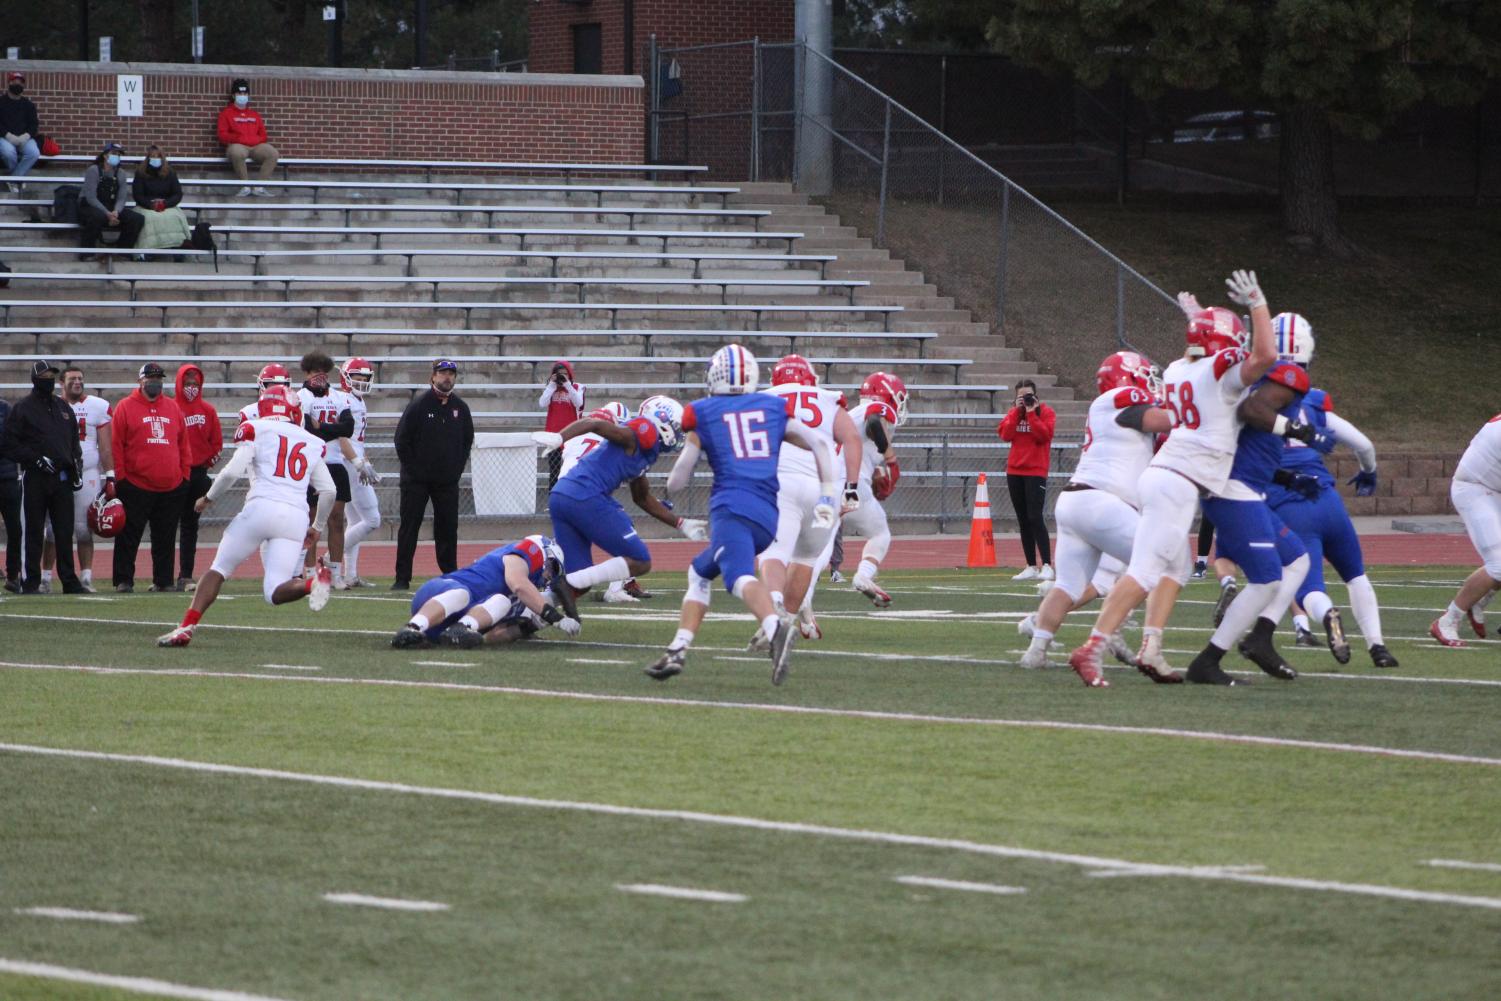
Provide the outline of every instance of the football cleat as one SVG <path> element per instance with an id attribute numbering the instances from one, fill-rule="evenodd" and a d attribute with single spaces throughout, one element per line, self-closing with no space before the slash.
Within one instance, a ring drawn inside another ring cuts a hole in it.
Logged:
<path id="1" fill-rule="evenodd" d="M 1324 626 L 1329 648 L 1335 660 L 1341 664 L 1348 664 L 1351 658 L 1351 650 L 1343 629 L 1341 617 L 1338 608 L 1330 608 L 1324 616 Z"/>
<path id="2" fill-rule="evenodd" d="M 1214 655 L 1206 648 L 1197 655 L 1187 668 L 1186 679 L 1189 683 L 1227 686 L 1225 687 L 1250 685 L 1250 680 L 1234 678 L 1221 668 L 1218 657 Z"/>
<path id="3" fill-rule="evenodd" d="M 1378 668 L 1394 668 L 1399 667 L 1399 662 L 1383 644 L 1374 644 L 1368 650 L 1374 666 Z"/>
<path id="4" fill-rule="evenodd" d="M 1295 625 L 1296 636 L 1295 647 L 1315 648 L 1321 645 L 1315 636 L 1310 630 Z"/>
<path id="5" fill-rule="evenodd" d="M 390 644 L 394 649 L 408 649 L 419 648 L 427 646 L 427 637 L 415 625 L 408 623 L 401 628 L 391 639 Z"/>
<path id="6" fill-rule="evenodd" d="M 1036 670 L 1044 668 L 1048 665 L 1047 654 L 1048 644 L 1034 638 L 1031 644 L 1019 660 L 1019 664 L 1023 669 Z"/>
<path id="7" fill-rule="evenodd" d="M 1085 644 L 1074 650 L 1069 659 L 1070 666 L 1087 687 L 1109 687 L 1109 682 L 1104 678 L 1101 660 L 1102 649 L 1106 643 L 1102 637 L 1091 636 Z"/>
<path id="8" fill-rule="evenodd" d="M 316 612 L 322 610 L 328 603 L 333 585 L 333 577 L 332 572 L 321 556 L 310 580 L 308 592 L 308 605 L 310 610 Z"/>
<path id="9" fill-rule="evenodd" d="M 161 636 L 157 640 L 157 646 L 162 647 L 186 647 L 191 641 L 194 630 L 192 626 L 180 626 Z"/>
<path id="10" fill-rule="evenodd" d="M 1237 644 L 1237 649 L 1240 654 L 1254 663 L 1267 674 L 1278 679 L 1290 681 L 1297 679 L 1297 672 L 1283 660 L 1279 653 L 1274 648 L 1269 634 L 1253 631 Z"/>
<path id="11" fill-rule="evenodd" d="M 834 584 L 840 584 L 844 583 L 846 578 L 844 576 L 839 570 L 833 569 L 830 573 L 830 582 Z"/>
<path id="12" fill-rule="evenodd" d="M 665 680 L 681 673 L 685 667 L 687 647 L 674 650 L 669 650 L 650 666 L 643 670 L 646 675 L 656 680 Z"/>
<path id="13" fill-rule="evenodd" d="M 626 581 L 624 585 L 624 592 L 639 600 L 646 600 L 655 597 L 654 593 L 643 588 L 635 578 L 631 578 Z"/>
<path id="14" fill-rule="evenodd" d="M 873 579 L 856 576 L 852 583 L 852 588 L 870 599 L 875 608 L 880 609 L 887 608 L 891 603 L 891 596 L 876 584 Z"/>
<path id="15" fill-rule="evenodd" d="M 1161 647 L 1161 637 L 1156 635 L 1143 636 L 1142 644 L 1134 662 L 1139 672 L 1147 677 L 1155 683 L 1164 684 L 1178 684 L 1183 682 L 1183 676 L 1172 668 L 1163 655 Z"/>
<path id="16" fill-rule="evenodd" d="M 1136 666 L 1136 659 L 1120 632 L 1118 631 L 1107 637 L 1106 642 L 1107 649 L 1118 662 L 1126 666 Z"/>
<path id="17" fill-rule="evenodd" d="M 800 633 L 804 639 L 814 641 L 822 639 L 823 634 L 815 615 L 812 610 L 811 605 L 806 604 L 798 611 L 797 618 Z"/>
<path id="18" fill-rule="evenodd" d="M 774 686 L 780 686 L 785 680 L 790 669 L 791 654 L 798 632 L 793 626 L 793 622 L 790 616 L 781 619 L 770 645 L 772 666 L 771 681 Z"/>
<path id="19" fill-rule="evenodd" d="M 1486 637 L 1484 605 L 1477 605 L 1467 610 L 1467 619 L 1470 626 L 1477 637 L 1482 639 Z"/>
<path id="20" fill-rule="evenodd" d="M 366 589 L 378 587 L 376 584 L 361 577 L 356 576 L 354 577 L 346 578 L 346 584 L 351 589 Z"/>
<path id="21" fill-rule="evenodd" d="M 1196 560 L 1194 568 L 1190 577 L 1195 580 L 1201 580 L 1205 579 L 1207 568 L 1207 562 L 1202 560 Z"/>
<path id="22" fill-rule="evenodd" d="M 1034 635 L 1036 624 L 1036 613 L 1030 613 L 1017 623 L 1017 629 L 1019 634 L 1030 637 Z"/>
<path id="23" fill-rule="evenodd" d="M 1213 625 L 1217 628 L 1220 624 L 1229 606 L 1239 592 L 1238 584 L 1232 581 L 1221 585 L 1221 592 L 1213 611 Z"/>
<path id="24" fill-rule="evenodd" d="M 481 632 L 463 624 L 456 622 L 445 630 L 440 636 L 440 642 L 446 645 L 464 649 L 474 649 L 484 645 L 484 637 Z"/>
<path id="25" fill-rule="evenodd" d="M 756 653 L 765 653 L 770 651 L 771 647 L 771 640 L 766 637 L 763 630 L 758 625 L 746 647 L 747 652 Z"/>
<path id="26" fill-rule="evenodd" d="M 608 588 L 601 597 L 601 600 L 606 603 L 639 603 L 639 599 L 629 593 L 623 588 Z"/>
<path id="27" fill-rule="evenodd" d="M 1432 637 L 1446 647 L 1461 648 L 1466 645 L 1459 637 L 1454 624 L 1445 614 L 1432 622 L 1429 628 L 1429 632 Z"/>
<path id="28" fill-rule="evenodd" d="M 1041 575 L 1039 570 L 1035 567 L 1029 565 L 1012 577 L 1013 581 L 1029 581 L 1039 579 Z"/>

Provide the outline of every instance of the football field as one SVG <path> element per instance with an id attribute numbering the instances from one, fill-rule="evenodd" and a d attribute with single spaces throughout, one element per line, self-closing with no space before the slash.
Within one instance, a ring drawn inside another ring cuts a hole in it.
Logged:
<path id="1" fill-rule="evenodd" d="M 905 571 L 882 575 L 895 604 L 880 614 L 845 587 L 818 591 L 824 640 L 799 645 L 787 684 L 772 688 L 767 658 L 744 651 L 753 622 L 721 589 L 684 675 L 660 684 L 640 673 L 673 634 L 683 575 L 647 577 L 658 596 L 637 606 L 585 604 L 579 641 L 549 635 L 509 649 L 392 651 L 387 639 L 407 616 L 407 599 L 382 590 L 336 594 L 325 612 L 265 606 L 257 581 L 232 581 L 188 649 L 158 650 L 153 640 L 180 620 L 188 595 L 9 598 L 0 604 L 0 991 L 4 999 L 536 999 L 1464 998 L 1501 997 L 1501 642 L 1443 650 L 1425 632 L 1464 572 L 1452 567 L 1373 567 L 1395 670 L 1373 669 L 1347 612 L 1355 653 L 1349 666 L 1278 636 L 1300 679 L 1276 682 L 1231 653 L 1225 664 L 1255 684 L 1231 689 L 1154 685 L 1130 668 L 1109 668 L 1110 690 L 1087 690 L 1063 662 L 1093 617 L 1070 616 L 1050 670 L 1022 671 L 1017 620 L 1037 606 L 1037 591 L 997 571 Z M 1184 592 L 1165 645 L 1180 668 L 1206 639 L 1216 585 L 1195 581 Z"/>

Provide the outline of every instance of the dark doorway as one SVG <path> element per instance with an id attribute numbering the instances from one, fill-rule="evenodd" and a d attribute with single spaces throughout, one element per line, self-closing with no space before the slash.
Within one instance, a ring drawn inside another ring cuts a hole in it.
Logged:
<path id="1" fill-rule="evenodd" d="M 573 43 L 573 72 L 577 74 L 602 74 L 602 34 L 600 22 L 572 25 Z"/>

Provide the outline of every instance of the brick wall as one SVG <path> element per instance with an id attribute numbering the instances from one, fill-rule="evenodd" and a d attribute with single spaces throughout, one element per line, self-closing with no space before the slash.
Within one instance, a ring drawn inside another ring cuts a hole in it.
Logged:
<path id="1" fill-rule="evenodd" d="M 252 104 L 266 119 L 270 138 L 284 156 L 320 156 L 639 163 L 644 159 L 645 92 L 638 77 L 487 74 L 344 69 L 25 61 L 13 65 L 27 72 L 28 95 L 37 103 L 42 132 L 55 137 L 67 153 L 94 153 L 105 139 L 118 139 L 134 154 L 155 141 L 171 155 L 213 155 L 223 152 L 214 133 L 217 114 L 226 104 L 230 80 L 243 76 L 252 82 Z M 116 74 L 144 76 L 144 117 L 117 117 Z"/>
<path id="2" fill-rule="evenodd" d="M 1450 484 L 1460 455 L 1435 456 L 1431 453 L 1378 453 L 1378 489 L 1374 496 L 1362 498 L 1353 496 L 1353 488 L 1345 484 L 1359 469 L 1357 460 L 1344 449 L 1330 457 L 1331 470 L 1337 478 L 1348 509 L 1352 515 L 1434 515 L 1455 513 L 1448 496 Z"/>

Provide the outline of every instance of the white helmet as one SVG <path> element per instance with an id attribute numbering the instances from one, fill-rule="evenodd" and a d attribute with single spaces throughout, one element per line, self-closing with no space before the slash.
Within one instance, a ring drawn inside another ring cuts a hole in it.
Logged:
<path id="1" fill-rule="evenodd" d="M 1315 336 L 1310 323 L 1300 314 L 1285 312 L 1277 315 L 1273 320 L 1273 328 L 1279 360 L 1294 362 L 1305 367 L 1310 363 L 1315 351 Z"/>
<path id="2" fill-rule="evenodd" d="M 741 345 L 733 343 L 718 349 L 710 359 L 706 379 L 708 391 L 712 395 L 746 394 L 756 391 L 759 379 L 759 369 L 755 357 Z"/>
<path id="3" fill-rule="evenodd" d="M 551 537 L 539 534 L 525 537 L 543 551 L 545 563 L 555 563 L 556 567 L 548 567 L 547 578 L 560 575 L 564 564 L 564 555 L 561 545 Z"/>
<path id="4" fill-rule="evenodd" d="M 612 401 L 595 410 L 591 415 L 598 414 L 618 425 L 624 424 L 630 417 L 629 407 L 618 401 Z"/>
<path id="5" fill-rule="evenodd" d="M 671 397 L 663 395 L 654 395 L 642 401 L 637 415 L 651 420 L 656 426 L 663 443 L 663 452 L 675 451 L 683 439 L 682 424 L 684 409 L 680 403 Z"/>

